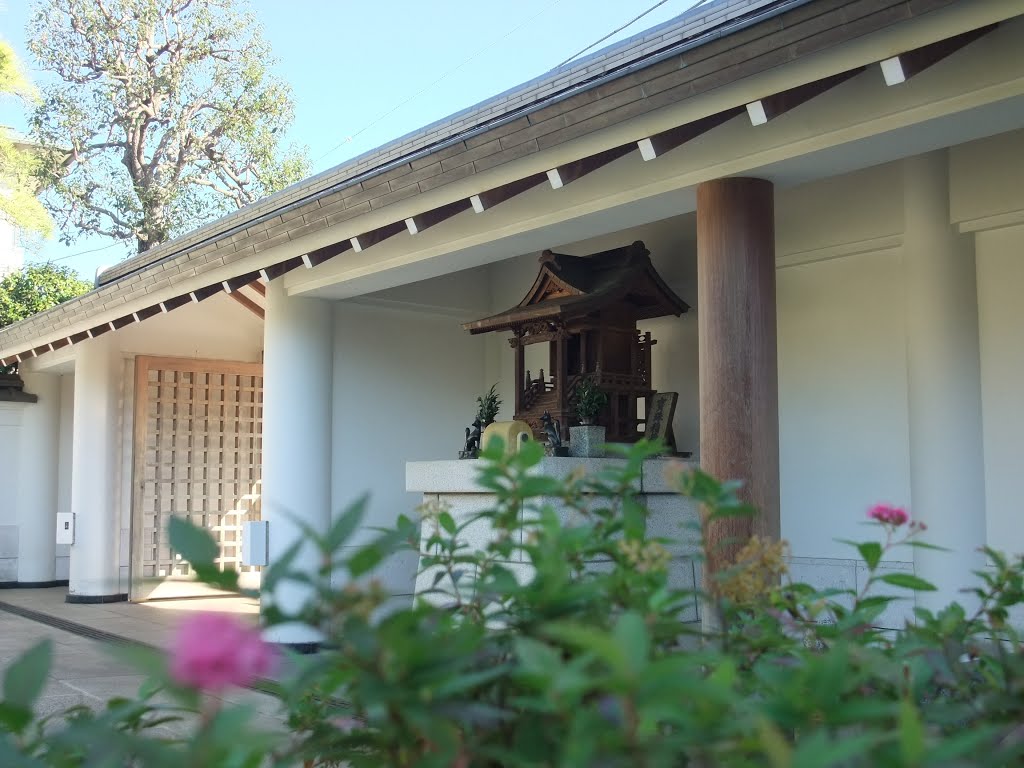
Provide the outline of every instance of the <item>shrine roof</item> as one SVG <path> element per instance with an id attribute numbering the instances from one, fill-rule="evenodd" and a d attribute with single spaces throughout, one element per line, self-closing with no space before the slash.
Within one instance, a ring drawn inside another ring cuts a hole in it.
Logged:
<path id="1" fill-rule="evenodd" d="M 563 322 L 582 318 L 604 309 L 622 308 L 635 320 L 683 314 L 690 308 L 662 279 L 650 261 L 649 252 L 641 240 L 630 245 L 586 256 L 575 256 L 544 251 L 540 257 L 540 269 L 532 287 L 517 306 L 498 314 L 462 325 L 472 334 L 514 329 L 526 323 L 546 320 Z"/>

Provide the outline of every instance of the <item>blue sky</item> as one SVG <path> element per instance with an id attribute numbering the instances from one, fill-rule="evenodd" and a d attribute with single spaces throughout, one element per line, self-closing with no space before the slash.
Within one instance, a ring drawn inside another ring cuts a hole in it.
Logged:
<path id="1" fill-rule="evenodd" d="M 315 173 L 541 74 L 654 5 L 658 0 L 517 0 L 513 2 L 454 0 L 250 0 L 278 59 L 277 72 L 294 87 L 296 118 L 288 139 L 309 146 Z M 122 246 L 109 247 L 110 240 L 82 237 L 67 247 L 54 238 L 34 257 L 41 260 L 60 260 L 90 278 L 99 266 L 115 263 L 131 253 Z M 28 65 L 32 65 L 24 46 L 24 27 L 30 11 L 30 0 L 0 0 L 0 35 L 12 43 Z M 668 0 L 635 24 L 601 45 L 606 45 L 681 14 L 696 0 Z M 0 123 L 22 128 L 24 120 L 12 103 L 0 104 Z M 426 87 L 426 91 L 399 108 L 402 103 Z M 40 73 L 30 72 L 39 84 L 45 84 Z"/>

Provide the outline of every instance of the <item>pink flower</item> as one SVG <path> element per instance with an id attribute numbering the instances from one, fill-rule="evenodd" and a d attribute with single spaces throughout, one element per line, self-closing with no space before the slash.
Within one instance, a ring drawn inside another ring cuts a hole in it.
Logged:
<path id="1" fill-rule="evenodd" d="M 178 628 L 172 647 L 169 671 L 173 680 L 180 685 L 215 693 L 233 686 L 243 687 L 272 672 L 277 657 L 274 648 L 263 641 L 257 628 L 245 624 L 228 614 L 214 613 L 198 613 L 184 620 Z"/>
<path id="2" fill-rule="evenodd" d="M 868 516 L 880 523 L 897 527 L 902 525 L 908 522 L 909 516 L 906 511 L 902 508 L 884 504 L 877 504 L 869 509 Z"/>

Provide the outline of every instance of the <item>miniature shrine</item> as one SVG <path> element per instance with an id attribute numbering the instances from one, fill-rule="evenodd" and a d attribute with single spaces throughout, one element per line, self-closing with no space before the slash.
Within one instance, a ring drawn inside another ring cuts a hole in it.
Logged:
<path id="1" fill-rule="evenodd" d="M 580 257 L 544 251 L 540 258 L 540 270 L 532 287 L 519 305 L 499 314 L 463 325 L 471 333 L 512 332 L 509 342 L 515 353 L 515 419 L 527 422 L 539 439 L 545 432 L 541 419 L 546 413 L 564 429 L 576 423 L 575 392 L 579 383 L 589 378 L 609 399 L 596 422 L 606 427 L 608 442 L 634 442 L 642 436 L 639 403 L 644 400 L 644 414 L 654 393 L 651 384 L 651 353 L 655 340 L 637 329 L 638 321 L 685 313 L 690 307 L 672 291 L 655 270 L 643 241 L 631 245 Z M 548 343 L 547 371 L 526 369 L 526 346 Z"/>

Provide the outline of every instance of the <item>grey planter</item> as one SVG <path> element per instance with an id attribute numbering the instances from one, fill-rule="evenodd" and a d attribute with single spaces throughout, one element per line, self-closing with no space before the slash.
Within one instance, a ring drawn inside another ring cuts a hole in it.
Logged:
<path id="1" fill-rule="evenodd" d="M 570 437 L 569 448 L 570 456 L 577 457 L 600 458 L 604 456 L 604 444 L 606 440 L 606 430 L 605 426 L 588 425 L 586 426 L 574 426 L 569 428 Z"/>

